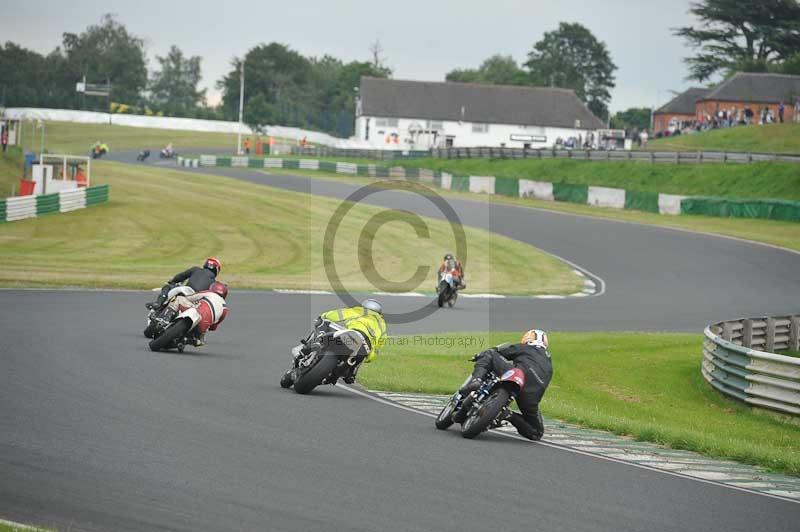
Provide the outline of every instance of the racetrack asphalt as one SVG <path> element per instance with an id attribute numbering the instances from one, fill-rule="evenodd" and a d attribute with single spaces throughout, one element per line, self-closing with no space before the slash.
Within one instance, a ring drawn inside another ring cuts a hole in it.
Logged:
<path id="1" fill-rule="evenodd" d="M 497 530 L 527 528 L 570 531 L 793 530 L 800 519 L 800 505 L 490 434 L 472 442 L 435 430 L 431 419 L 328 386 L 306 397 L 278 388 L 278 379 L 288 364 L 288 350 L 307 329 L 313 316 L 340 303 L 335 296 L 303 296 L 258 292 L 231 292 L 231 316 L 205 348 L 184 353 L 149 353 L 142 333 L 146 292 L 9 290 L 0 292 L 0 465 L 0 517 L 75 530 Z M 605 295 L 567 300 L 459 300 L 456 309 L 438 312 L 423 322 L 393 326 L 391 333 L 528 328 L 532 322 L 557 330 L 674 330 L 699 332 L 705 323 L 724 318 L 798 311 L 800 255 L 753 244 L 659 228 L 447 198 L 464 221 L 529 243 L 580 265 L 606 282 Z M 279 187 L 342 198 L 356 187 L 334 181 L 272 176 L 250 170 L 212 169 L 208 171 Z M 384 205 L 436 216 L 426 202 L 400 192 L 371 198 Z M 417 298 L 387 297 L 385 302 L 398 312 L 421 304 Z"/>

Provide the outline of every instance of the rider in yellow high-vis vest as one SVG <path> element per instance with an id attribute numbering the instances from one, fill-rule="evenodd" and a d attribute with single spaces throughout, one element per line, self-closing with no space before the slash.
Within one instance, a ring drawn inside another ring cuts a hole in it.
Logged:
<path id="1" fill-rule="evenodd" d="M 374 361 L 386 341 L 387 335 L 387 326 L 384 318 L 381 304 L 373 299 L 367 299 L 357 306 L 331 310 L 323 313 L 318 317 L 314 327 L 316 331 L 334 324 L 354 332 L 349 333 L 351 341 L 348 345 L 352 350 L 356 363 L 349 367 L 349 371 L 341 377 L 347 383 L 353 383 L 361 363 Z M 295 358 L 295 367 L 286 373 L 282 381 L 282 386 L 290 387 L 297 377 L 297 360 L 313 351 L 318 345 L 304 342 L 292 349 L 292 353 Z"/>
<path id="2" fill-rule="evenodd" d="M 364 362 L 368 363 L 374 361 L 380 348 L 385 344 L 387 327 L 383 315 L 378 311 L 369 303 L 378 303 L 374 300 L 366 300 L 363 304 L 374 308 L 372 309 L 362 306 L 356 306 L 347 308 L 331 310 L 320 315 L 321 319 L 333 322 L 348 329 L 355 330 L 363 334 L 368 343 L 369 352 Z"/>

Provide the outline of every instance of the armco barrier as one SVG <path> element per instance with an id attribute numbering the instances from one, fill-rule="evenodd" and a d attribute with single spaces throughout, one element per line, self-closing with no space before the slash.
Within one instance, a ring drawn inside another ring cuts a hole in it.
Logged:
<path id="1" fill-rule="evenodd" d="M 49 214 L 69 212 L 108 201 L 109 195 L 109 185 L 101 185 L 87 188 L 78 188 L 45 195 L 34 195 L 11 197 L 0 201 L 0 223 L 20 220 L 28 218 L 33 218 Z"/>
<path id="2" fill-rule="evenodd" d="M 184 166 L 231 166 L 252 167 L 316 170 L 345 174 L 383 178 L 415 180 L 427 182 L 446 190 L 489 194 L 554 201 L 568 202 L 605 208 L 637 210 L 665 215 L 700 214 L 715 216 L 748 217 L 793 221 L 800 222 L 800 202 L 780 200 L 741 200 L 717 198 L 691 197 L 679 195 L 636 191 L 581 184 L 541 182 L 510 177 L 478 176 L 456 176 L 429 169 L 399 166 L 361 165 L 344 162 L 319 161 L 315 159 L 290 159 L 239 157 L 228 158 L 203 155 L 198 159 L 189 160 L 179 158 L 178 164 Z"/>
<path id="3" fill-rule="evenodd" d="M 32 196 L 21 196 L 9 198 L 6 199 L 6 221 L 14 221 L 36 217 L 36 197 L 31 195 Z"/>
<path id="4" fill-rule="evenodd" d="M 800 315 L 785 316 L 747 318 L 716 323 L 706 327 L 701 368 L 702 375 L 709 384 L 724 394 L 754 405 L 800 416 L 800 358 L 773 353 L 780 350 L 798 350 L 800 334 Z"/>

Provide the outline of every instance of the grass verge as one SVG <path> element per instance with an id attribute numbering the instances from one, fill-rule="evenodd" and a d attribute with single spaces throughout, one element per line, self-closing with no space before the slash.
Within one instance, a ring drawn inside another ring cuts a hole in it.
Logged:
<path id="1" fill-rule="evenodd" d="M 567 421 L 677 448 L 696 451 L 709 456 L 732 459 L 800 476 L 800 423 L 790 416 L 752 408 L 719 394 L 706 383 L 700 373 L 702 336 L 697 334 L 653 333 L 586 333 L 552 332 L 550 337 L 554 367 L 554 377 L 541 405 L 545 416 Z M 358 379 L 369 389 L 440 394 L 451 394 L 473 368 L 468 357 L 480 350 L 507 341 L 518 341 L 519 333 L 486 333 L 393 337 L 377 362 L 363 367 Z"/>
<path id="2" fill-rule="evenodd" d="M 50 153 L 64 153 L 76 155 L 89 153 L 94 143 L 99 140 L 108 144 L 111 151 L 150 148 L 161 148 L 172 142 L 178 152 L 192 148 L 229 148 L 234 153 L 237 143 L 237 135 L 233 134 L 134 127 L 108 124 L 86 124 L 67 122 L 46 122 L 44 132 L 45 150 Z M 41 129 L 37 128 L 34 122 L 26 121 L 23 125 L 23 141 L 27 149 L 39 153 L 41 140 Z"/>
<path id="3" fill-rule="evenodd" d="M 713 130 L 701 133 L 651 140 L 647 146 L 647 150 L 672 151 L 726 151 L 776 153 L 800 153 L 800 124 L 794 124 L 784 123 L 761 126 L 755 125 Z"/>
<path id="4" fill-rule="evenodd" d="M 10 522 L 0 519 L 0 532 L 53 532 L 53 530 L 51 529 L 40 528 L 27 525 L 23 525 L 13 524 Z"/>
<path id="5" fill-rule="evenodd" d="M 94 168 L 94 182 L 111 184 L 111 203 L 84 210 L 0 225 L 0 286 L 63 286 L 149 288 L 162 284 L 170 276 L 209 255 L 217 255 L 224 261 L 223 278 L 235 288 L 282 288 L 331 290 L 322 257 L 324 231 L 340 202 L 251 184 L 230 178 L 101 161 Z M 422 218 L 429 234 L 416 236 L 413 217 L 399 212 L 399 219 L 370 230 L 368 221 L 384 209 L 358 204 L 344 219 L 332 250 L 343 285 L 350 290 L 375 290 L 360 262 L 370 250 L 359 246 L 360 235 L 375 236 L 372 245 L 375 269 L 384 279 L 407 280 L 420 266 L 434 268 L 446 250 L 456 249 L 451 229 L 445 222 Z M 504 293 L 536 293 L 566 294 L 581 290 L 582 282 L 566 264 L 526 244 L 477 229 L 465 228 L 469 255 L 467 268 L 470 291 Z M 412 281 L 378 289 L 389 291 L 420 290 L 418 283 Z M 433 290 L 434 274 L 431 270 L 421 288 Z"/>
<path id="6" fill-rule="evenodd" d="M 15 146 L 9 146 L 5 154 L 0 153 L 0 199 L 7 197 L 12 195 L 12 191 L 17 191 L 19 188 L 19 180 L 22 173 L 22 152 L 20 148 Z"/>

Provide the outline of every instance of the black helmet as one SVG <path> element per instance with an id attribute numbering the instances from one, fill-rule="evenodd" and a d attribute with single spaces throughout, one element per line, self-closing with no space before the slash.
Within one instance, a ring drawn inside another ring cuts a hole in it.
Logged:
<path id="1" fill-rule="evenodd" d="M 454 258 L 452 254 L 448 253 L 444 256 L 444 260 L 453 260 Z"/>

